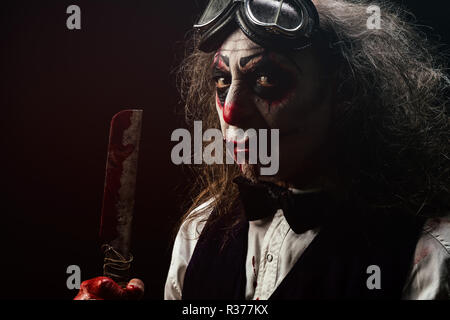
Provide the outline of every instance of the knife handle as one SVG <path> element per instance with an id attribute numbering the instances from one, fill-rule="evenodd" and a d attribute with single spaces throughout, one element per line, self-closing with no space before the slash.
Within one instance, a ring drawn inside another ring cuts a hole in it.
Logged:
<path id="1" fill-rule="evenodd" d="M 131 264 L 133 260 L 133 256 L 130 254 L 128 254 L 128 258 L 124 257 L 121 253 L 109 244 L 103 244 L 102 248 L 104 256 L 103 275 L 112 279 L 119 285 L 124 288 L 125 288 L 130 278 L 130 272 Z"/>

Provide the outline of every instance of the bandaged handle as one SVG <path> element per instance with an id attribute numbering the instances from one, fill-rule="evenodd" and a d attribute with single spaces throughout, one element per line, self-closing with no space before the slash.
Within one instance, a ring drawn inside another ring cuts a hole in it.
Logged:
<path id="1" fill-rule="evenodd" d="M 133 257 L 130 253 L 128 258 L 124 257 L 121 253 L 109 244 L 103 244 L 102 248 L 104 255 L 103 275 L 112 279 L 119 285 L 124 288 L 125 288 L 127 284 L 130 279 L 130 274 L 131 262 L 133 261 Z"/>

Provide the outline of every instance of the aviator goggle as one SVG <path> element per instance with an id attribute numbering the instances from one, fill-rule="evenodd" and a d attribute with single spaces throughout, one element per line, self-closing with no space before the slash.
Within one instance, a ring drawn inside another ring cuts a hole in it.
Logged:
<path id="1" fill-rule="evenodd" d="M 317 31 L 319 24 L 319 19 L 317 11 L 311 0 L 210 0 L 204 12 L 194 27 L 200 34 L 199 49 L 205 52 L 216 51 L 237 24 L 244 34 L 256 43 L 265 47 L 273 47 L 285 49 L 299 49 L 310 45 L 312 35 Z"/>

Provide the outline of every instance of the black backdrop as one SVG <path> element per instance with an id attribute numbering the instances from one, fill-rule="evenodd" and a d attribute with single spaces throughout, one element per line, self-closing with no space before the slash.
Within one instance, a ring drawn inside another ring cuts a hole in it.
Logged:
<path id="1" fill-rule="evenodd" d="M 172 230 L 181 214 L 184 192 L 189 184 L 188 176 L 170 161 L 170 134 L 176 128 L 184 126 L 182 117 L 174 112 L 180 101 L 172 72 L 183 54 L 182 42 L 204 1 L 183 0 L 163 1 L 128 0 L 116 1 L 97 0 L 69 1 L 62 0 L 7 1 L 1 3 L 1 107 L 0 122 L 1 224 L 0 269 L 2 288 L 0 298 L 45 298 L 70 299 L 77 293 L 66 288 L 66 267 L 73 264 L 81 266 L 83 280 L 100 275 L 102 262 L 97 237 L 100 217 L 109 120 L 119 110 L 139 107 L 144 109 L 144 123 L 139 168 L 133 239 L 134 273 L 146 283 L 146 299 L 161 299 L 170 258 Z M 434 33 L 440 34 L 444 43 L 449 43 L 449 20 L 444 1 L 402 1 L 417 17 L 419 23 L 434 27 Z M 66 29 L 66 9 L 71 3 L 81 6 L 82 30 L 70 31 Z"/>

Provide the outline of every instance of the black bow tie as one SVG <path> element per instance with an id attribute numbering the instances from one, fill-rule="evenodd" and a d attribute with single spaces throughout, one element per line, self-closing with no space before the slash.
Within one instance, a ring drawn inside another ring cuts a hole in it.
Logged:
<path id="1" fill-rule="evenodd" d="M 237 184 L 239 191 L 239 196 L 245 212 L 247 219 L 251 221 L 273 216 L 278 209 L 282 209 L 284 215 L 292 230 L 298 234 L 314 228 L 324 223 L 333 213 L 336 209 L 336 203 L 328 192 L 322 191 L 303 193 L 294 193 L 288 189 L 268 182 L 262 182 L 254 183 L 243 177 L 237 177 L 233 182 Z"/>

